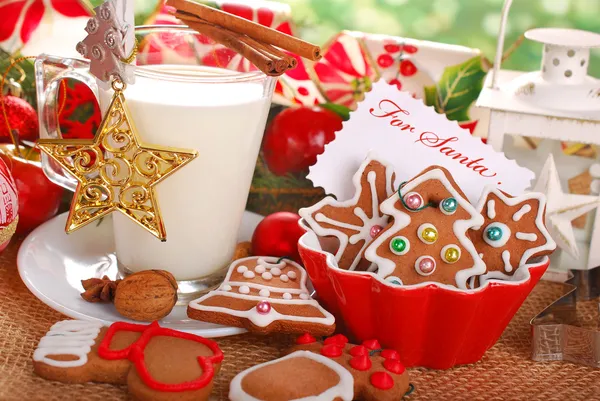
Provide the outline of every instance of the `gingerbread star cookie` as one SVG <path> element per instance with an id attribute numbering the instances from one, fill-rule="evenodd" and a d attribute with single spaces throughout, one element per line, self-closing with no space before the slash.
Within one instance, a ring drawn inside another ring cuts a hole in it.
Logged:
<path id="1" fill-rule="evenodd" d="M 96 322 L 72 320 L 57 322 L 40 341 L 33 355 L 34 371 L 41 377 L 66 383 L 76 383 L 95 382 L 117 384 L 127 384 L 128 390 L 134 399 L 143 401 L 200 400 L 208 400 L 212 389 L 214 376 L 218 373 L 223 358 L 223 354 L 216 343 L 199 336 L 161 327 L 156 322 L 148 325 L 117 322 L 107 328 Z"/>
<path id="2" fill-rule="evenodd" d="M 306 287 L 307 275 L 304 269 L 295 262 L 281 258 L 263 256 L 240 259 L 232 263 L 225 279 L 219 288 L 189 303 L 187 313 L 190 318 L 229 326 L 244 327 L 250 331 L 264 334 L 274 332 L 294 334 L 308 332 L 318 335 L 329 335 L 335 330 L 335 319 L 329 312 L 322 308 L 316 300 L 312 299 Z"/>
<path id="3" fill-rule="evenodd" d="M 393 165 L 374 159 L 370 154 L 353 177 L 353 183 L 356 190 L 354 198 L 343 201 L 339 201 L 329 195 L 311 207 L 300 209 L 299 214 L 316 234 L 321 237 L 335 237 L 340 242 L 335 255 L 335 259 L 341 269 L 352 270 L 360 269 L 359 264 L 362 260 L 364 249 L 388 222 L 390 217 L 380 212 L 380 203 L 394 192 L 393 186 L 395 178 Z M 368 263 L 365 269 L 369 267 Z"/>
<path id="4" fill-rule="evenodd" d="M 480 199 L 477 208 L 484 217 L 484 222 L 479 229 L 470 232 L 470 236 L 476 248 L 486 265 L 488 271 L 480 277 L 481 284 L 490 279 L 507 279 L 514 275 L 517 270 L 534 258 L 551 254 L 557 246 L 546 229 L 544 222 L 546 200 L 544 195 L 540 193 L 526 193 L 520 196 L 514 197 L 507 194 L 498 189 L 486 188 Z"/>
<path id="5" fill-rule="evenodd" d="M 398 352 L 390 349 L 382 349 L 377 340 L 369 340 L 360 345 L 349 344 L 348 339 L 342 335 L 338 335 L 325 339 L 323 343 L 317 342 L 315 338 L 305 334 L 297 339 L 297 344 L 288 351 L 293 355 L 300 351 L 308 351 L 318 355 L 326 357 L 340 365 L 352 374 L 354 387 L 353 392 L 353 399 L 361 401 L 394 401 L 399 400 L 412 391 L 412 386 L 409 382 L 409 375 L 402 363 Z M 325 398 L 329 400 L 335 398 Z"/>
<path id="6" fill-rule="evenodd" d="M 442 167 L 432 166 L 401 186 L 399 190 L 381 204 L 380 208 L 383 213 L 392 216 L 392 221 L 371 243 L 365 251 L 365 258 L 378 266 L 377 274 L 392 284 L 412 285 L 427 282 L 436 282 L 466 289 L 469 277 L 485 273 L 485 267 L 466 231 L 483 224 L 483 217 L 468 201 L 448 171 Z"/>

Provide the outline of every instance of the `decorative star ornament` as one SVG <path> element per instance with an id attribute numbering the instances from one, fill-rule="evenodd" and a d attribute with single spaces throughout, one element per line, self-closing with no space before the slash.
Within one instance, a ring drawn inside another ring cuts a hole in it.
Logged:
<path id="1" fill-rule="evenodd" d="M 589 212 L 598 206 L 600 201 L 600 197 L 594 196 L 572 194 L 563 192 L 553 156 L 551 153 L 546 161 L 536 184 L 533 190 L 537 192 L 541 192 L 545 194 L 547 199 L 546 210 L 546 223 L 548 230 L 558 247 L 570 254 L 575 259 L 579 259 L 579 250 L 575 238 L 571 221 Z"/>
<path id="2" fill-rule="evenodd" d="M 121 212 L 162 241 L 166 241 L 166 233 L 155 193 L 154 186 L 194 159 L 198 154 L 194 151 L 147 145 L 140 141 L 127 108 L 120 83 L 116 81 L 112 83 L 115 93 L 94 140 L 40 139 L 38 145 L 42 151 L 53 159 L 77 179 L 78 183 L 66 225 L 66 232 L 70 233 L 116 210 Z"/>

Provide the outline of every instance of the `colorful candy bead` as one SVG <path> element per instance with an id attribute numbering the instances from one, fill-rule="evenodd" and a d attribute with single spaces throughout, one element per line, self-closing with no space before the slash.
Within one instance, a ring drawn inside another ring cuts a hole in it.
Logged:
<path id="1" fill-rule="evenodd" d="M 444 199 L 440 204 L 440 209 L 444 214 L 449 215 L 453 214 L 457 210 L 458 204 L 455 198 L 451 197 Z"/>
<path id="2" fill-rule="evenodd" d="M 417 273 L 423 276 L 429 276 L 434 272 L 436 268 L 436 264 L 435 259 L 430 256 L 421 256 L 416 260 L 415 265 L 415 269 Z"/>
<path id="3" fill-rule="evenodd" d="M 410 192 L 403 197 L 404 203 L 406 206 L 410 211 L 414 211 L 422 207 L 424 203 L 424 201 L 422 197 L 419 193 L 414 192 Z"/>
<path id="4" fill-rule="evenodd" d="M 509 240 L 511 236 L 511 230 L 506 224 L 495 222 L 486 227 L 484 231 L 483 238 L 485 242 L 489 245 L 493 247 L 498 248 L 505 246 Z"/>
<path id="5" fill-rule="evenodd" d="M 402 236 L 395 236 L 390 242 L 390 250 L 395 254 L 400 256 L 406 254 L 410 249 L 410 243 L 408 239 L 406 237 Z"/>
<path id="6" fill-rule="evenodd" d="M 383 227 L 379 225 L 373 225 L 370 230 L 370 234 L 371 238 L 375 238 L 383 229 Z"/>
<path id="7" fill-rule="evenodd" d="M 436 242 L 438 238 L 438 232 L 436 228 L 432 224 L 428 223 L 423 223 L 425 224 L 420 225 L 418 229 L 418 236 L 421 241 L 427 244 L 432 244 Z"/>
<path id="8" fill-rule="evenodd" d="M 258 313 L 264 315 L 268 314 L 271 310 L 271 306 L 269 302 L 265 301 L 261 301 L 256 305 L 256 309 Z"/>
<path id="9" fill-rule="evenodd" d="M 489 227 L 486 231 L 486 235 L 489 240 L 493 241 L 497 241 L 501 239 L 503 234 L 501 228 L 497 226 L 492 226 L 494 227 Z"/>
<path id="10" fill-rule="evenodd" d="M 456 263 L 460 258 L 461 257 L 461 253 L 460 249 L 457 245 L 453 244 L 451 244 L 443 247 L 441 251 L 441 257 L 444 262 L 451 264 Z"/>

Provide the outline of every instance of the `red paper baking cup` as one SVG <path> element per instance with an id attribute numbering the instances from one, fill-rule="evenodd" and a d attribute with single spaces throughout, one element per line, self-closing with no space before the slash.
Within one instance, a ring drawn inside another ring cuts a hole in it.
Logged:
<path id="1" fill-rule="evenodd" d="M 322 251 L 315 233 L 310 230 L 299 239 L 300 255 L 320 301 L 347 329 L 358 342 L 375 338 L 386 348 L 392 348 L 399 352 L 405 366 L 419 366 L 437 369 L 447 369 L 457 365 L 474 363 L 480 360 L 486 351 L 494 345 L 523 302 L 549 266 L 548 257 L 515 273 L 515 281 L 490 281 L 482 287 L 474 290 L 459 290 L 453 287 L 430 283 L 402 287 L 387 283 L 373 273 L 367 272 L 350 272 L 338 268 L 332 254 Z"/>

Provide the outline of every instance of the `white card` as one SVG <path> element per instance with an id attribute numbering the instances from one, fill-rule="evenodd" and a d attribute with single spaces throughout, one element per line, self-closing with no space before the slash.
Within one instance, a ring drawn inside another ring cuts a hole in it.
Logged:
<path id="1" fill-rule="evenodd" d="M 350 199 L 353 195 L 352 177 L 371 149 L 377 156 L 395 165 L 398 183 L 410 179 L 431 165 L 439 165 L 448 169 L 471 202 L 476 204 L 485 186 L 495 186 L 512 195 L 519 195 L 527 189 L 535 176 L 533 172 L 506 158 L 504 153 L 497 152 L 457 124 L 411 96 L 380 79 L 374 86 L 336 135 L 336 139 L 327 145 L 323 154 L 318 157 L 316 164 L 311 167 L 308 177 L 316 187 L 323 187 L 326 193 L 335 195 L 340 200 Z"/>

